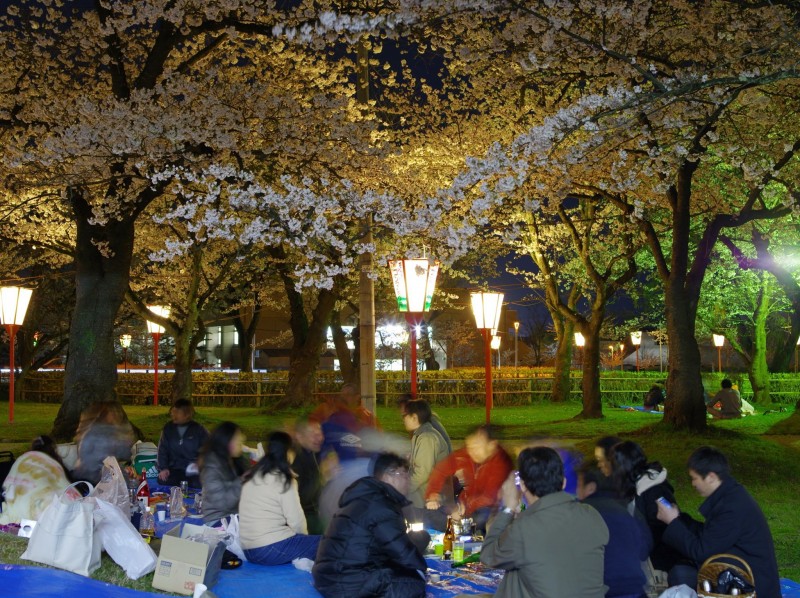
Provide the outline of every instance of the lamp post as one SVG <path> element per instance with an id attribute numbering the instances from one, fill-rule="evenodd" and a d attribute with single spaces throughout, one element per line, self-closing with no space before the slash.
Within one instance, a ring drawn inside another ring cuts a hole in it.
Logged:
<path id="1" fill-rule="evenodd" d="M 713 334 L 713 342 L 718 352 L 718 372 L 721 373 L 721 349 L 724 344 L 725 339 L 724 335 Z"/>
<path id="2" fill-rule="evenodd" d="M 580 358 L 580 369 L 582 373 L 583 367 L 583 349 L 585 345 L 585 338 L 581 332 L 575 332 L 574 337 L 575 343 L 579 350 Z"/>
<path id="3" fill-rule="evenodd" d="M 620 359 L 621 363 L 620 367 L 620 371 L 624 371 L 624 356 L 625 344 L 622 342 L 620 342 L 619 345 Z"/>
<path id="4" fill-rule="evenodd" d="M 501 340 L 500 336 L 496 335 L 492 335 L 491 345 L 491 349 L 497 351 L 497 368 L 499 369 L 501 368 L 500 357 L 500 352 Z"/>
<path id="5" fill-rule="evenodd" d="M 642 337 L 642 331 L 635 331 L 630 333 L 631 341 L 635 347 L 636 353 L 636 364 L 637 374 L 640 370 L 639 353 L 639 346 L 641 345 Z"/>
<path id="6" fill-rule="evenodd" d="M 518 377 L 518 333 L 520 325 L 520 321 L 515 321 L 514 324 L 515 335 L 514 350 L 514 364 L 516 376 Z"/>
<path id="7" fill-rule="evenodd" d="M 491 331 L 498 327 L 504 294 L 502 293 L 481 292 L 483 293 L 471 293 L 472 310 L 475 317 L 477 328 L 482 331 L 484 339 L 486 403 L 486 424 L 490 423 L 491 410 L 493 405 L 492 392 L 491 349 Z"/>
<path id="8" fill-rule="evenodd" d="M 148 331 L 153 337 L 154 345 L 153 350 L 154 356 L 153 360 L 154 364 L 154 390 L 153 405 L 158 406 L 158 355 L 160 335 L 165 331 L 164 327 L 147 319 L 147 325 Z M 162 318 L 168 318 L 170 314 L 170 308 L 167 306 L 152 305 L 147 307 L 153 314 Z"/>
<path id="9" fill-rule="evenodd" d="M 417 328 L 422 321 L 424 313 L 429 311 L 431 304 L 440 263 L 426 258 L 390 260 L 389 265 L 392 276 L 399 311 L 404 313 L 410 328 L 411 392 L 412 398 L 417 398 Z"/>
<path id="10" fill-rule="evenodd" d="M 120 344 L 123 350 L 123 364 L 124 366 L 123 371 L 128 374 L 127 356 L 127 352 L 132 340 L 132 336 L 129 334 L 124 334 L 120 336 Z"/>
<path id="11" fill-rule="evenodd" d="M 13 423 L 15 391 L 14 385 L 15 371 L 15 338 L 17 330 L 22 326 L 32 294 L 32 290 L 21 287 L 1 287 L 0 292 L 0 318 L 8 331 L 10 344 L 9 351 L 9 423 Z"/>

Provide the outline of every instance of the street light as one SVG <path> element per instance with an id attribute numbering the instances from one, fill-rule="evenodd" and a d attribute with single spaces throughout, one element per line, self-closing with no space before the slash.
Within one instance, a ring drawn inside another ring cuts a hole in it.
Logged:
<path id="1" fill-rule="evenodd" d="M 158 354 L 160 335 L 166 330 L 162 326 L 147 319 L 147 324 L 148 332 L 153 335 L 154 345 L 153 351 L 154 353 L 154 390 L 153 405 L 158 406 Z M 153 314 L 162 318 L 168 318 L 170 314 L 170 308 L 167 306 L 152 305 L 147 307 Z"/>
<path id="2" fill-rule="evenodd" d="M 717 347 L 718 355 L 718 372 L 722 373 L 721 372 L 721 349 L 724 344 L 725 339 L 724 335 L 713 334 L 713 344 Z"/>
<path id="3" fill-rule="evenodd" d="M 411 396 L 417 398 L 417 327 L 421 324 L 424 313 L 430 310 L 433 295 L 440 262 L 423 258 L 416 259 L 389 260 L 389 266 L 392 276 L 399 311 L 405 314 L 406 320 L 410 328 L 411 378 Z"/>
<path id="4" fill-rule="evenodd" d="M 128 374 L 127 353 L 130 346 L 133 337 L 129 334 L 124 334 L 120 336 L 120 344 L 123 350 L 124 368 L 124 372 Z"/>
<path id="5" fill-rule="evenodd" d="M 622 342 L 620 342 L 619 345 L 620 359 L 621 363 L 620 367 L 620 371 L 624 371 L 624 360 L 625 354 L 624 356 L 625 344 Z"/>
<path id="6" fill-rule="evenodd" d="M 497 366 L 499 370 L 501 366 L 500 359 L 500 353 L 501 337 L 497 335 L 493 335 L 491 342 L 491 349 L 497 351 Z"/>
<path id="7" fill-rule="evenodd" d="M 640 370 L 639 353 L 639 346 L 641 345 L 642 337 L 642 331 L 635 331 L 630 333 L 631 342 L 635 346 L 636 354 L 636 364 L 637 374 Z"/>
<path id="8" fill-rule="evenodd" d="M 32 294 L 32 290 L 21 287 L 1 287 L 0 292 L 0 317 L 8 332 L 10 341 L 9 356 L 10 363 L 9 372 L 9 423 L 13 423 L 15 391 L 14 387 L 15 367 L 15 338 L 17 330 L 22 326 Z"/>
<path id="9" fill-rule="evenodd" d="M 585 338 L 581 332 L 575 332 L 574 337 L 575 343 L 580 351 L 581 359 L 580 358 L 581 372 L 583 369 L 583 349 L 585 345 Z"/>
<path id="10" fill-rule="evenodd" d="M 484 339 L 486 403 L 486 424 L 490 423 L 490 416 L 493 403 L 492 394 L 491 349 L 491 331 L 498 327 L 504 294 L 502 293 L 481 292 L 483 293 L 471 293 L 472 310 L 475 317 L 477 329 L 482 330 Z"/>
<path id="11" fill-rule="evenodd" d="M 520 325 L 520 321 L 515 321 L 514 324 L 515 336 L 514 351 L 515 361 L 514 366 L 515 364 L 515 371 L 518 378 L 518 333 Z"/>

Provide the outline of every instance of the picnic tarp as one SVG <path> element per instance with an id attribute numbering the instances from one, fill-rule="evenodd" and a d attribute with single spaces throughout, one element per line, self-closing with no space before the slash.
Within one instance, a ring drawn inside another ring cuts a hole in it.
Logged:
<path id="1" fill-rule="evenodd" d="M 138 591 L 113 585 L 56 569 L 23 565 L 0 565 L 0 586 L 3 595 L 19 598 L 49 598 L 60 595 L 75 595 L 84 598 L 163 598 L 164 594 Z M 310 574 L 296 569 L 292 566 L 268 567 L 245 563 L 239 569 L 222 571 L 219 583 L 210 590 L 220 598 L 248 598 L 260 596 L 288 596 L 300 598 L 310 597 L 319 598 L 320 594 L 313 588 Z M 460 593 L 494 592 L 491 588 L 466 580 L 460 580 L 449 587 L 428 587 L 428 597 L 433 598 L 454 596 Z M 781 579 L 782 598 L 800 598 L 800 584 L 789 579 Z M 441 563 L 436 569 L 444 570 L 446 563 Z"/>

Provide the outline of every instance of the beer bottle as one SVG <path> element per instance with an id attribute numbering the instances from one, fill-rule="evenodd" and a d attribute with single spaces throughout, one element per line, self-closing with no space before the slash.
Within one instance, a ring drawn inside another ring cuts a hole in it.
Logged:
<path id="1" fill-rule="evenodd" d="M 443 552 L 445 555 L 452 554 L 453 544 L 455 540 L 455 536 L 452 519 L 452 518 L 448 516 L 446 528 L 443 539 Z"/>

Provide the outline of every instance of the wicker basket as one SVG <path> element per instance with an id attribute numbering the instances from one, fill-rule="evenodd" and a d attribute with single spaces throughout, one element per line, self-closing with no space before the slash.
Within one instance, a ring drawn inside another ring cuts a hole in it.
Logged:
<path id="1" fill-rule="evenodd" d="M 710 592 L 703 590 L 702 585 L 704 581 L 708 581 L 715 587 L 719 575 L 725 570 L 729 568 L 733 570 L 752 585 L 754 586 L 754 577 L 750 566 L 744 559 L 732 554 L 723 553 L 711 556 L 703 563 L 698 572 L 698 576 L 697 593 L 699 598 L 727 598 L 730 594 L 721 594 Z M 756 591 L 739 594 L 740 598 L 756 598 Z"/>

